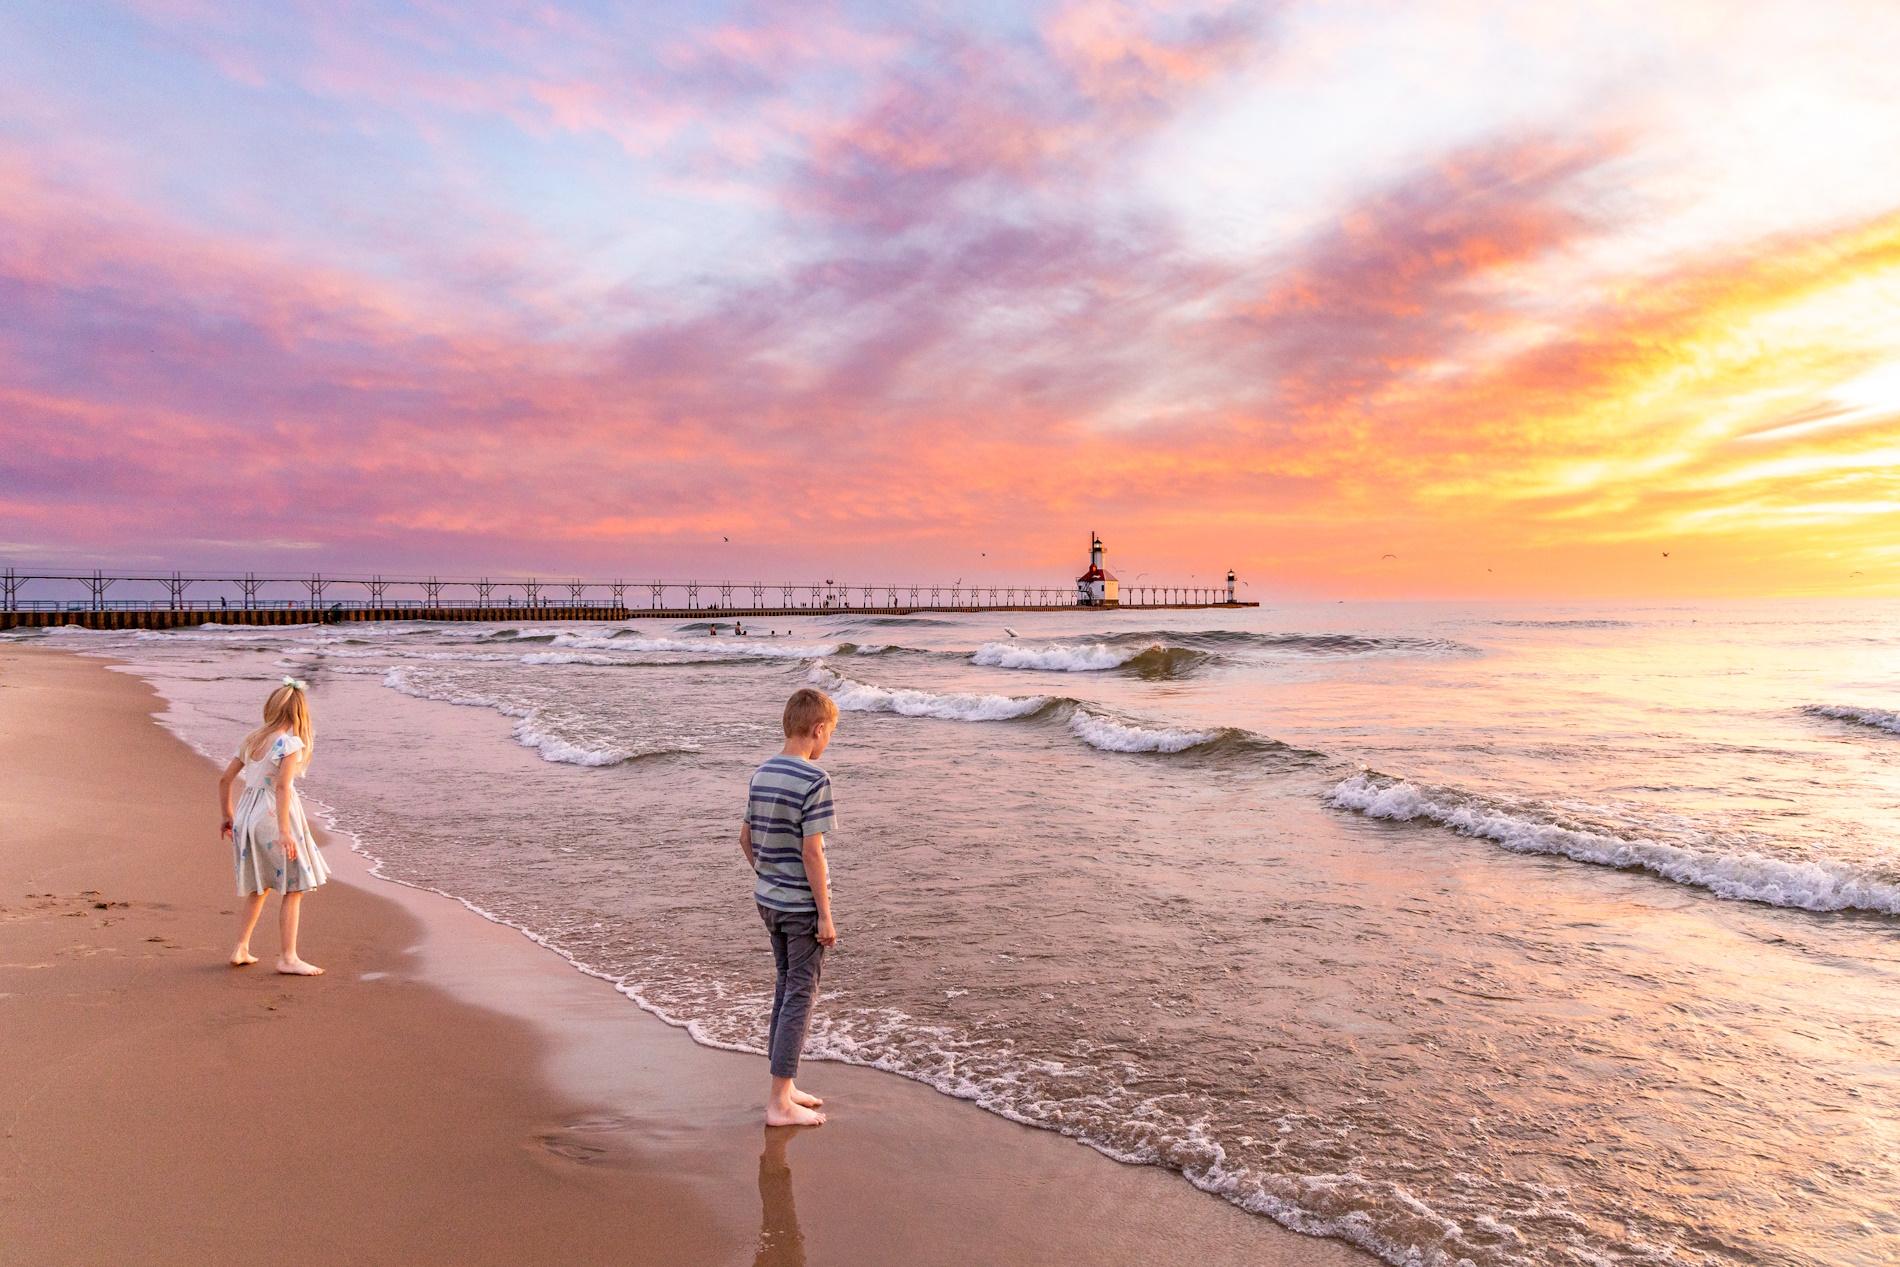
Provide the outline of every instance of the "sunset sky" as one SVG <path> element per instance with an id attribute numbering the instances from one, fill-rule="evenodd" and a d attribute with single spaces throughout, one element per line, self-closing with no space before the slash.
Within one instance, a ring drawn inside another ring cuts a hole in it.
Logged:
<path id="1" fill-rule="evenodd" d="M 1900 9 L 1894 0 L 1322 3 L 568 4 L 16 0 L 0 7 L 0 557 L 55 566 L 365 568 L 754 579 L 1059 583 L 1076 575 L 1095 528 L 1124 578 L 1241 570 L 1259 596 L 1522 597 L 1900 593 Z"/>

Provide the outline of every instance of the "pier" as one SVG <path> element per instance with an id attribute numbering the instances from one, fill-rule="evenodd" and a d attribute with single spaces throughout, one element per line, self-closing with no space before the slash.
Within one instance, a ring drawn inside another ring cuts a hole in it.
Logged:
<path id="1" fill-rule="evenodd" d="M 780 583 L 718 581 L 545 579 L 536 577 L 345 576 L 320 574 L 80 572 L 6 567 L 0 574 L 0 628 L 76 626 L 89 629 L 171 629 L 203 624 L 276 625 L 373 621 L 612 621 L 632 619 L 737 619 L 835 614 L 892 615 L 939 612 L 1032 612 L 1257 608 L 1257 602 L 1235 600 L 1230 586 L 1123 586 L 1119 602 L 1096 606 L 1081 603 L 1074 585 L 1040 587 L 951 584 L 849 584 L 838 580 Z"/>

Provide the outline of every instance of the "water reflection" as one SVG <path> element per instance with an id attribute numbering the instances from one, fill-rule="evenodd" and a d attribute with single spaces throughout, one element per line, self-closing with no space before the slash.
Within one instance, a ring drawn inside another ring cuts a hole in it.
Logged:
<path id="1" fill-rule="evenodd" d="M 786 1155 L 789 1142 L 797 1132 L 794 1128 L 766 1128 L 759 1162 L 758 1183 L 762 1211 L 761 1232 L 753 1267 L 804 1267 L 806 1261 L 802 1234 L 798 1226 L 790 1168 Z"/>

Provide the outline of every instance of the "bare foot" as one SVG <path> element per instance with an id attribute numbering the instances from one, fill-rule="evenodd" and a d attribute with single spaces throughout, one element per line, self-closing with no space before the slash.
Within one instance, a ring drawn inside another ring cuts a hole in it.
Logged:
<path id="1" fill-rule="evenodd" d="M 823 1124 L 826 1120 L 825 1115 L 798 1104 L 783 1106 L 768 1104 L 765 1117 L 767 1126 L 807 1126 Z"/>
<path id="2" fill-rule="evenodd" d="M 790 1098 L 793 1104 L 809 1108 L 817 1108 L 822 1106 L 824 1102 L 821 1098 L 804 1091 L 794 1085 L 790 1091 Z"/>
<path id="3" fill-rule="evenodd" d="M 247 966 L 258 962 L 258 958 L 249 952 L 247 948 L 242 947 L 234 950 L 229 960 L 230 965 L 234 967 Z"/>
<path id="4" fill-rule="evenodd" d="M 298 959 L 288 959 L 280 957 L 275 964 L 276 970 L 279 974 L 313 976 L 323 975 L 324 969 Z"/>

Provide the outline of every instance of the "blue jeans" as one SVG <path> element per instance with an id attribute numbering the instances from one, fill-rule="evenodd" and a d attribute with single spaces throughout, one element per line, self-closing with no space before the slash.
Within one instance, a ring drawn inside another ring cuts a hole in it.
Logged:
<path id="1" fill-rule="evenodd" d="M 795 1078 L 810 1022 L 819 987 L 824 949 L 817 940 L 817 916 L 815 912 L 784 912 L 759 904 L 758 908 L 770 937 L 776 968 L 776 981 L 768 1037 L 768 1053 L 772 1077 Z"/>

